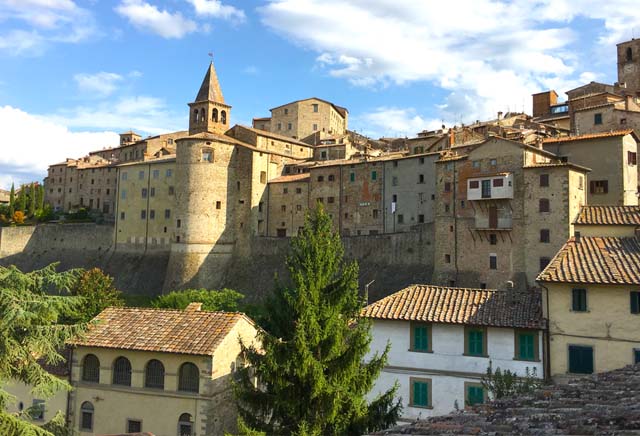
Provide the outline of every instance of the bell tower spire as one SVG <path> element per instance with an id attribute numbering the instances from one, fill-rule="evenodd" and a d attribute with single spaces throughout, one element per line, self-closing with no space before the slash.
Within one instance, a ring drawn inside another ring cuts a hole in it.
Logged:
<path id="1" fill-rule="evenodd" d="M 189 135 L 205 132 L 223 134 L 229 127 L 230 111 L 231 107 L 225 103 L 216 71 L 212 60 L 198 91 L 195 101 L 189 104 L 190 108 Z"/>

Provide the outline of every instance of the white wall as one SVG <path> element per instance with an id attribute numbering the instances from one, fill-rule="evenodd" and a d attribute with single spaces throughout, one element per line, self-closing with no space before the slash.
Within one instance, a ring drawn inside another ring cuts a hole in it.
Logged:
<path id="1" fill-rule="evenodd" d="M 410 323 L 405 321 L 394 321 L 376 320 L 373 322 L 371 352 L 382 352 L 389 340 L 391 347 L 387 364 L 370 395 L 370 399 L 390 388 L 397 381 L 400 385 L 397 394 L 403 400 L 403 419 L 411 420 L 431 416 L 446 414 L 454 410 L 454 404 L 456 399 L 460 408 L 464 408 L 464 382 L 479 383 L 481 376 L 485 374 L 491 359 L 494 368 L 508 369 L 524 376 L 527 366 L 531 370 L 535 368 L 539 377 L 543 377 L 542 352 L 542 334 L 539 332 L 539 343 L 540 361 L 536 362 L 514 360 L 515 352 L 514 330 L 509 328 L 487 328 L 487 346 L 489 358 L 464 356 L 464 325 L 432 324 L 432 353 L 414 352 L 410 351 Z M 409 407 L 410 377 L 427 378 L 432 380 L 432 409 Z"/>

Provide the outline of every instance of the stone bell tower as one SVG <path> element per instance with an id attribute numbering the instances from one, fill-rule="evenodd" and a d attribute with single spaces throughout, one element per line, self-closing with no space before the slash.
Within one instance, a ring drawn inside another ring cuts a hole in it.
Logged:
<path id="1" fill-rule="evenodd" d="M 632 91 L 636 91 L 640 90 L 640 39 L 634 39 L 617 44 L 617 55 L 618 83 L 626 83 L 626 88 Z"/>
<path id="2" fill-rule="evenodd" d="M 212 61 L 200 87 L 199 91 L 194 102 L 190 103 L 189 134 L 191 135 L 206 132 L 219 134 L 223 134 L 229 129 L 230 121 L 230 114 L 231 106 L 225 104 L 215 68 Z"/>

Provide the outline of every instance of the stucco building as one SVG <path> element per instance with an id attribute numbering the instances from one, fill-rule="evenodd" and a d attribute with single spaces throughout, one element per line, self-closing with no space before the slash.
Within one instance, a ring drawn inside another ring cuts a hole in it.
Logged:
<path id="1" fill-rule="evenodd" d="M 402 399 L 403 410 L 401 421 L 408 422 L 448 413 L 487 401 L 488 396 L 480 382 L 491 362 L 493 369 L 500 368 L 525 376 L 527 369 L 538 377 L 544 377 L 544 330 L 546 325 L 542 315 L 542 300 L 539 292 L 522 293 L 484 289 L 449 288 L 426 285 L 413 285 L 363 308 L 362 316 L 373 321 L 371 353 L 381 352 L 390 344 L 388 360 L 370 394 L 372 398 L 398 384 L 397 396 Z"/>
<path id="2" fill-rule="evenodd" d="M 81 435 L 95 435 L 150 432 L 157 436 L 219 435 L 235 429 L 236 417 L 230 382 L 237 365 L 241 365 L 239 337 L 246 344 L 256 343 L 256 327 L 250 319 L 241 313 L 208 312 L 200 310 L 200 303 L 193 303 L 184 310 L 172 310 L 129 308 L 108 308 L 101 313 L 84 337 L 75 342 L 72 361 L 71 382 L 74 388 L 69 403 L 69 418 L 73 429 Z"/>

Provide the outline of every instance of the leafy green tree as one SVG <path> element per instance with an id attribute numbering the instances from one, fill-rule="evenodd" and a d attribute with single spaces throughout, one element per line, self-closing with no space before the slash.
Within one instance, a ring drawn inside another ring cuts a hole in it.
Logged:
<path id="1" fill-rule="evenodd" d="M 27 190 L 25 185 L 21 185 L 20 191 L 18 195 L 16 210 L 19 211 L 25 212 L 26 211 L 27 203 Z"/>
<path id="2" fill-rule="evenodd" d="M 107 307 L 114 306 L 124 306 L 124 300 L 122 292 L 116 289 L 113 283 L 113 278 L 98 268 L 96 268 L 81 272 L 76 284 L 71 291 L 72 295 L 83 297 L 82 304 L 77 315 L 72 320 L 76 322 L 88 322 Z"/>
<path id="3" fill-rule="evenodd" d="M 47 399 L 60 389 L 67 390 L 71 388 L 67 382 L 45 371 L 39 363 L 54 364 L 60 363 L 63 359 L 59 351 L 68 340 L 80 334 L 87 325 L 78 325 L 64 324 L 62 320 L 69 317 L 81 307 L 83 299 L 67 295 L 79 278 L 79 270 L 56 272 L 56 263 L 39 270 L 25 274 L 15 267 L 0 267 L 0 434 L 4 436 L 51 436 L 52 433 L 7 411 L 7 406 L 13 399 L 2 387 L 7 381 L 19 381 L 33 387 L 34 394 Z"/>
<path id="4" fill-rule="evenodd" d="M 12 183 L 10 193 L 9 209 L 9 213 L 8 215 L 11 220 L 15 211 L 16 202 L 15 193 L 15 188 L 14 183 Z"/>
<path id="5" fill-rule="evenodd" d="M 235 389 L 240 414 L 250 428 L 270 434 L 287 435 L 360 435 L 393 425 L 399 416 L 401 404 L 394 401 L 395 387 L 368 403 L 365 397 L 386 362 L 389 346 L 381 355 L 377 353 L 365 362 L 371 340 L 369 320 L 359 316 L 365 303 L 358 290 L 358 264 L 344 261 L 344 249 L 328 215 L 319 207 L 307 217 L 300 235 L 292 240 L 290 254 L 286 260 L 291 279 L 290 287 L 277 283 L 274 295 L 266 302 L 271 321 L 265 326 L 267 331 L 259 333 L 263 350 L 243 346 L 247 366 L 239 371 Z M 258 388 L 254 383 L 254 376 L 259 381 Z"/>
<path id="6" fill-rule="evenodd" d="M 152 302 L 152 306 L 158 308 L 166 308 L 183 309 L 193 302 L 199 302 L 203 303 L 202 309 L 209 311 L 241 311 L 240 302 L 244 297 L 242 294 L 230 289 L 225 289 L 220 290 L 194 289 L 179 291 L 173 291 L 165 295 L 159 296 Z"/>

